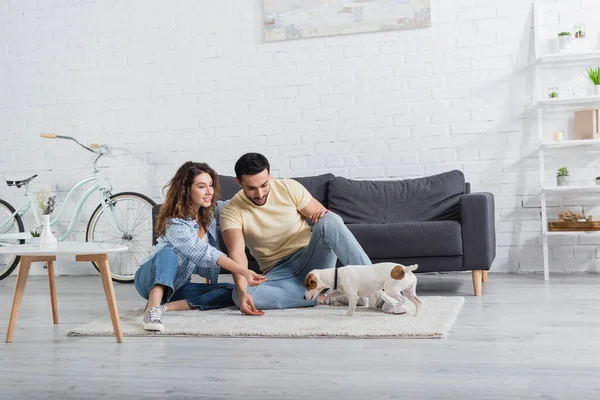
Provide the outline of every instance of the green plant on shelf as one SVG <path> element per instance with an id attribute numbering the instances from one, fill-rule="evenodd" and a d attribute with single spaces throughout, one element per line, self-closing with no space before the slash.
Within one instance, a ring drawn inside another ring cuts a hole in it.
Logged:
<path id="1" fill-rule="evenodd" d="M 558 93 L 556 92 L 551 92 L 549 95 L 550 98 L 558 98 Z"/>
<path id="2" fill-rule="evenodd" d="M 590 67 L 587 71 L 588 79 L 595 85 L 600 85 L 600 66 L 595 68 Z"/>
<path id="3" fill-rule="evenodd" d="M 31 230 L 30 233 L 32 237 L 40 237 L 42 233 L 42 231 L 37 229 L 35 230 Z"/>
<path id="4" fill-rule="evenodd" d="M 562 167 L 558 169 L 557 174 L 558 177 L 563 176 L 569 176 L 569 171 L 567 167 Z"/>
<path id="5" fill-rule="evenodd" d="M 558 36 L 569 36 L 572 34 L 569 32 L 563 31 L 565 32 L 562 32 L 558 33 Z"/>

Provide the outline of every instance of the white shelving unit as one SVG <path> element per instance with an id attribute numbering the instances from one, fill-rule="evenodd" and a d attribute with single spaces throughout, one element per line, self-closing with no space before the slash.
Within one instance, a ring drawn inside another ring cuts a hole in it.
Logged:
<path id="1" fill-rule="evenodd" d="M 541 146 L 547 148 L 545 149 L 555 148 L 584 147 L 588 147 L 600 145 L 600 139 L 591 139 L 587 140 L 575 140 L 553 141 L 542 141 Z"/>
<path id="2" fill-rule="evenodd" d="M 537 111 L 537 127 L 539 143 L 539 160 L 540 188 L 542 223 L 543 257 L 544 279 L 549 281 L 549 269 L 548 236 L 600 235 L 600 231 L 587 232 L 583 231 L 549 232 L 547 214 L 547 195 L 564 195 L 594 192 L 600 192 L 600 186 L 544 186 L 545 178 L 545 151 L 558 151 L 565 148 L 596 146 L 600 145 L 600 139 L 583 140 L 548 141 L 547 134 L 544 127 L 544 111 L 550 107 L 588 107 L 596 104 L 600 109 L 600 96 L 589 96 L 569 98 L 557 98 L 553 99 L 541 96 L 546 92 L 542 90 L 540 69 L 544 67 L 549 68 L 556 66 L 562 66 L 594 60 L 600 60 L 600 49 L 577 52 L 569 52 L 544 55 L 540 55 L 540 23 L 539 19 L 540 13 L 540 5 L 539 0 L 534 0 L 533 6 L 535 51 L 535 68 L 536 76 L 534 90 L 534 101 Z"/>
<path id="3" fill-rule="evenodd" d="M 600 96 L 586 96 L 582 97 L 565 98 L 549 99 L 540 99 L 538 102 L 538 106 L 561 106 L 582 105 L 587 105 L 596 103 L 600 102 Z"/>
<path id="4" fill-rule="evenodd" d="M 541 63 L 558 63 L 574 61 L 575 62 L 581 62 L 589 60 L 594 60 L 600 58 L 600 50 L 591 50 L 584 52 L 579 52 L 573 51 L 547 55 L 537 57 L 537 61 Z"/>

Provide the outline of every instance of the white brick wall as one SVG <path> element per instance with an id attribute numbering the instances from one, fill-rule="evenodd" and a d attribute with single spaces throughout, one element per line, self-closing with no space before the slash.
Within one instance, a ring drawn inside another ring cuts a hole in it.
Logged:
<path id="1" fill-rule="evenodd" d="M 38 173 L 33 189 L 51 188 L 63 199 L 69 186 L 88 175 L 92 157 L 71 143 L 41 139 L 38 132 L 49 131 L 75 136 L 85 142 L 104 142 L 113 150 L 102 164 L 116 191 L 137 190 L 160 202 L 162 187 L 181 163 L 189 159 L 206 161 L 223 174 L 232 174 L 234 161 L 245 151 L 261 151 L 270 158 L 276 176 L 331 173 L 358 179 L 412 178 L 456 168 L 463 170 L 474 191 L 490 191 L 497 196 L 498 257 L 493 269 L 506 272 L 542 270 L 537 164 L 530 137 L 537 135 L 524 110 L 527 106 L 533 79 L 527 67 L 533 54 L 530 0 L 432 0 L 433 27 L 429 29 L 341 36 L 274 43 L 261 43 L 259 0 L 218 0 L 210 3 L 188 0 L 173 2 L 124 1 L 0 0 L 0 127 L 0 173 L 17 179 Z M 551 48 L 557 30 L 570 29 L 575 21 L 586 21 L 591 38 L 599 36 L 592 18 L 600 12 L 598 0 L 544 0 L 541 22 L 545 50 Z M 551 239 L 552 271 L 598 271 L 598 239 L 555 238 Z M 596 173 L 598 167 L 575 153 L 566 162 L 580 178 Z M 58 273 L 95 273 L 90 266 L 59 262 Z M 0 185 L 0 197 L 16 204 L 22 199 L 18 190 Z M 594 211 L 594 199 L 570 199 L 566 206 Z M 83 229 L 95 204 L 88 205 L 72 239 L 83 239 Z M 550 216 L 566 204 L 560 199 L 551 199 Z M 554 166 L 546 172 L 551 182 Z"/>

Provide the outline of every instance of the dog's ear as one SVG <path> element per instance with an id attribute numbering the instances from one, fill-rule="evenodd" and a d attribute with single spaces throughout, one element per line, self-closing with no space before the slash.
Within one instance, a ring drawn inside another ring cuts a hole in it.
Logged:
<path id="1" fill-rule="evenodd" d="M 317 288 L 317 280 L 315 276 L 311 273 L 312 274 L 308 274 L 305 279 L 305 286 L 307 290 L 312 290 Z"/>
<path id="2" fill-rule="evenodd" d="M 404 268 L 402 265 L 396 265 L 392 270 L 390 274 L 391 278 L 395 279 L 396 280 L 401 280 L 405 277 L 405 273 Z"/>

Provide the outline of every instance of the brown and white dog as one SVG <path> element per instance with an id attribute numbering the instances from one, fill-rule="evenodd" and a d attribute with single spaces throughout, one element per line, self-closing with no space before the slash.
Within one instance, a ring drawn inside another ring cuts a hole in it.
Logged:
<path id="1" fill-rule="evenodd" d="M 417 278 L 413 272 L 419 265 L 406 266 L 396 263 L 385 262 L 371 265 L 350 265 L 339 268 L 337 275 L 337 283 L 335 268 L 321 270 L 317 269 L 311 271 L 305 278 L 305 290 L 304 299 L 311 300 L 315 298 L 325 289 L 333 288 L 348 298 L 348 310 L 346 315 L 352 316 L 359 298 L 364 296 L 369 297 L 369 305 L 375 304 L 375 294 L 382 289 L 391 297 L 397 300 L 394 311 L 405 303 L 405 296 L 416 306 L 415 315 L 419 312 L 421 302 L 416 293 Z"/>

